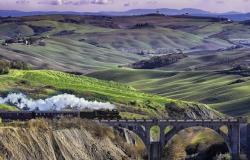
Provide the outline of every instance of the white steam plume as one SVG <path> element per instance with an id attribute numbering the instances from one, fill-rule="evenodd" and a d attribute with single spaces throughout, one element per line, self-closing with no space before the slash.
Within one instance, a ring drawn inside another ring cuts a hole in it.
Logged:
<path id="1" fill-rule="evenodd" d="M 74 95 L 66 94 L 59 95 L 48 98 L 44 100 L 41 99 L 37 100 L 33 100 L 29 98 L 23 94 L 19 93 L 10 93 L 7 97 L 3 98 L 0 97 L 0 104 L 13 104 L 21 109 L 25 108 L 29 108 L 29 110 L 34 110 L 38 108 L 38 109 L 42 111 L 53 110 L 58 110 L 67 109 L 69 108 L 81 110 L 82 109 L 90 109 L 94 110 L 103 109 L 110 109 L 110 110 L 115 108 L 115 106 L 109 103 L 110 102 L 105 103 L 94 101 L 88 101 L 83 98 L 79 98 Z"/>

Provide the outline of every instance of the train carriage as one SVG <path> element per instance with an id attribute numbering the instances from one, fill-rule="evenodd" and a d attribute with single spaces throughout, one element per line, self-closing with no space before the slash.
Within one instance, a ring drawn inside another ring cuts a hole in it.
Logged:
<path id="1" fill-rule="evenodd" d="M 21 121 L 33 119 L 35 116 L 33 112 L 23 111 L 3 111 L 5 112 L 0 112 L 0 118 L 4 120 L 19 120 Z"/>
<path id="2" fill-rule="evenodd" d="M 18 120 L 22 121 L 34 119 L 38 118 L 53 119 L 58 119 L 64 117 L 68 118 L 79 117 L 85 119 L 119 119 L 121 118 L 118 111 L 116 110 L 97 110 L 93 111 L 0 111 L 0 118 L 4 120 L 4 121 L 13 120 Z"/>

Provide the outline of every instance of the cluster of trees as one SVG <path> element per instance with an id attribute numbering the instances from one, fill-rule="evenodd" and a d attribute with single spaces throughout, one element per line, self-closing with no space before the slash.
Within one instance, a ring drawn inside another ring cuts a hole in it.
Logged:
<path id="1" fill-rule="evenodd" d="M 137 24 L 132 27 L 131 29 L 137 29 L 150 28 L 154 28 L 156 27 L 152 24 L 146 23 L 140 23 L 142 24 Z"/>
<path id="2" fill-rule="evenodd" d="M 131 67 L 135 69 L 151 69 L 158 68 L 170 65 L 175 63 L 182 59 L 187 57 L 188 56 L 182 53 L 177 53 L 179 54 L 170 54 L 159 56 L 155 56 L 147 60 L 143 60 L 132 64 Z"/>
<path id="3" fill-rule="evenodd" d="M 10 64 L 10 68 L 13 69 L 28 70 L 29 69 L 28 64 L 22 61 L 18 60 L 13 60 L 15 61 L 11 61 Z"/>
<path id="4" fill-rule="evenodd" d="M 16 69 L 25 70 L 29 69 L 29 68 L 28 64 L 19 60 L 9 61 L 4 60 L 0 60 L 0 74 L 5 74 L 9 73 L 9 70 L 12 69 Z"/>

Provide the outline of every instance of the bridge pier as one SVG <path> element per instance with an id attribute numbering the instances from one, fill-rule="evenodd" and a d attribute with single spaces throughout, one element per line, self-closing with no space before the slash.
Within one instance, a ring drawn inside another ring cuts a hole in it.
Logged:
<path id="1" fill-rule="evenodd" d="M 239 160 L 240 158 L 240 126 L 238 125 L 233 125 L 235 126 L 230 125 L 229 128 L 229 136 L 230 144 L 231 152 L 232 160 Z"/>
<path id="2" fill-rule="evenodd" d="M 148 159 L 151 160 L 161 160 L 161 156 L 163 155 L 161 155 L 162 151 L 162 148 L 160 142 L 151 142 L 149 151 L 150 153 Z"/>
<path id="3" fill-rule="evenodd" d="M 240 132 L 240 134 L 241 138 L 240 136 L 241 146 L 241 152 L 242 150 L 245 155 L 246 153 L 247 159 L 250 159 L 250 124 L 244 123 L 245 124 L 241 124 L 240 127 L 241 134 Z"/>
<path id="4" fill-rule="evenodd" d="M 247 130 L 246 135 L 247 133 L 246 138 L 247 144 L 246 149 L 247 159 L 249 159 L 250 160 L 250 124 L 247 125 Z"/>
<path id="5" fill-rule="evenodd" d="M 150 159 L 153 155 L 153 153 L 151 152 L 151 148 L 154 148 L 152 147 L 151 146 L 150 131 L 151 126 L 146 126 L 148 125 L 144 126 L 145 128 L 145 141 L 146 139 L 145 145 L 147 149 L 148 153 L 148 160 L 152 160 Z"/>
<path id="6" fill-rule="evenodd" d="M 160 145 L 159 143 L 160 147 L 160 149 L 159 154 L 161 158 L 163 156 L 163 152 L 165 145 L 165 130 L 167 126 L 165 125 L 160 125 L 160 137 L 159 141 Z"/>
<path id="7" fill-rule="evenodd" d="M 240 126 L 238 125 L 233 125 L 235 126 L 230 125 L 229 128 L 229 132 L 231 152 L 232 160 L 239 160 L 240 156 Z"/>
<path id="8" fill-rule="evenodd" d="M 165 134 L 164 132 L 166 127 L 167 126 L 163 125 L 158 126 L 160 127 L 160 137 L 159 141 L 155 142 L 151 142 L 150 145 L 150 147 L 148 151 L 149 152 L 148 155 L 149 155 L 148 158 L 150 160 L 161 160 L 162 154 L 163 156 L 163 151 L 165 144 Z"/>

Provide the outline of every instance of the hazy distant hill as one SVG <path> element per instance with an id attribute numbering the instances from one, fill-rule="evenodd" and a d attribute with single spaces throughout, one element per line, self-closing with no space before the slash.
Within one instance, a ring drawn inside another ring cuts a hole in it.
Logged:
<path id="1" fill-rule="evenodd" d="M 198 9 L 189 8 L 179 9 L 181 10 L 175 9 L 161 8 L 163 9 L 136 9 L 123 12 L 100 12 L 99 14 L 103 15 L 120 16 L 124 16 L 131 15 L 129 16 L 137 15 L 141 15 L 153 13 L 157 13 L 158 12 L 165 15 L 180 15 L 187 14 L 195 16 L 204 16 L 215 17 L 219 17 L 228 18 L 235 21 L 240 21 L 249 20 L 250 18 L 250 13 L 243 13 L 231 11 L 232 12 L 220 13 L 214 13 Z"/>
<path id="2" fill-rule="evenodd" d="M 115 16 L 116 15 L 140 15 L 154 13 L 158 12 L 162 14 L 169 15 L 179 15 L 188 13 L 194 15 L 204 15 L 213 14 L 210 12 L 204 11 L 199 9 L 185 8 L 180 10 L 176 9 L 160 8 L 162 9 L 135 9 L 123 12 L 101 12 L 99 13 L 107 15 L 106 14 Z"/>
<path id="3" fill-rule="evenodd" d="M 44 15 L 57 14 L 78 15 L 99 15 L 118 16 L 124 16 L 141 15 L 154 13 L 158 12 L 162 14 L 169 15 L 178 15 L 187 14 L 195 16 L 201 16 L 222 17 L 231 19 L 236 21 L 240 21 L 249 20 L 250 18 L 250 13 L 242 13 L 233 11 L 224 13 L 214 13 L 198 9 L 191 8 L 177 9 L 162 8 L 160 9 L 135 9 L 122 12 L 111 12 L 113 11 L 107 12 L 68 12 L 70 11 L 62 12 L 51 11 L 47 12 L 39 11 L 30 12 L 26 12 L 14 10 L 0 10 L 0 16 L 5 17 L 9 16 L 18 17 L 23 16 Z"/>

